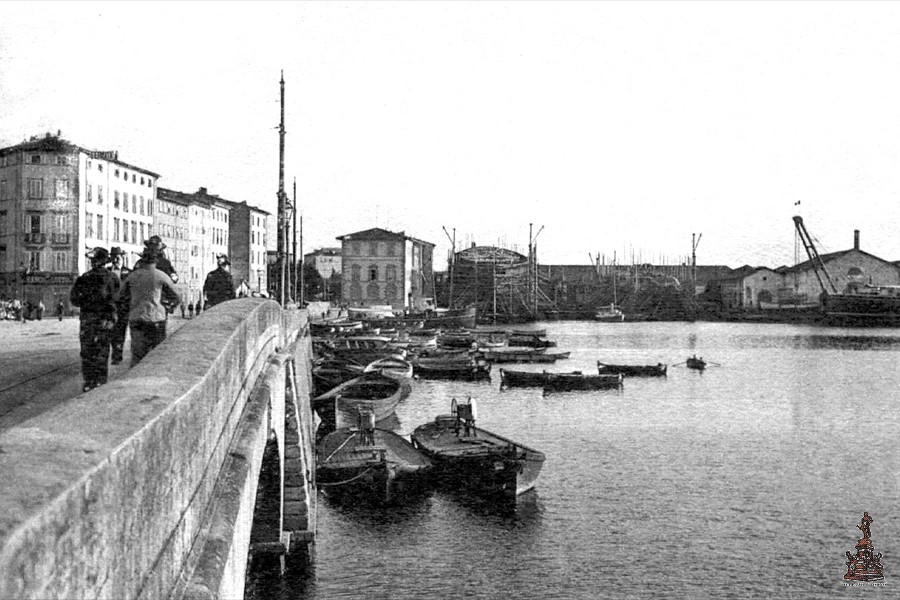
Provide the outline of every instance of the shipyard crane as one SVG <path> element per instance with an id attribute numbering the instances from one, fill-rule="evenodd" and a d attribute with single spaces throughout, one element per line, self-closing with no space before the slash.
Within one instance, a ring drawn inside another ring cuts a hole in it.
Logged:
<path id="1" fill-rule="evenodd" d="M 822 289 L 825 294 L 838 294 L 837 289 L 828 271 L 804 225 L 802 217 L 794 215 L 793 219 L 798 234 L 810 259 L 814 273 Z M 828 284 L 827 288 L 825 284 L 826 280 Z"/>

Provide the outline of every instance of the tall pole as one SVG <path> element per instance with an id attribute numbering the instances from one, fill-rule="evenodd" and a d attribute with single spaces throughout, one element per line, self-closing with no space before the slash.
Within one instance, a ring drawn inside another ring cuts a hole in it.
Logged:
<path id="1" fill-rule="evenodd" d="M 299 221 L 300 245 L 300 287 L 299 293 L 300 299 L 300 306 L 303 307 L 305 300 L 305 289 L 303 255 L 303 220 L 301 215 Z M 325 287 L 326 291 L 326 300 L 327 298 L 327 283 Z"/>
<path id="2" fill-rule="evenodd" d="M 280 82 L 280 114 L 279 137 L 279 176 L 278 199 L 278 233 L 277 231 L 279 282 L 279 299 L 281 306 L 285 305 L 288 297 L 286 287 L 286 252 L 287 246 L 285 229 L 287 224 L 286 213 L 287 198 L 284 188 L 284 163 L 285 141 L 285 84 L 282 70 Z"/>
<path id="3" fill-rule="evenodd" d="M 449 240 L 451 241 L 451 255 L 449 264 L 450 274 L 450 281 L 449 304 L 448 308 L 454 308 L 454 298 L 453 294 L 454 290 L 455 253 L 455 228 L 453 228 L 453 234 L 452 239 L 445 227 L 442 227 Z"/>
<path id="4" fill-rule="evenodd" d="M 296 177 L 294 177 L 293 186 L 293 211 L 292 216 L 293 220 L 292 231 L 292 250 L 291 271 L 293 284 L 292 289 L 292 298 L 299 299 L 297 287 L 298 283 L 297 264 L 298 257 L 297 252 L 297 222 L 298 218 L 297 187 Z M 302 301 L 299 306 L 302 307 Z"/>

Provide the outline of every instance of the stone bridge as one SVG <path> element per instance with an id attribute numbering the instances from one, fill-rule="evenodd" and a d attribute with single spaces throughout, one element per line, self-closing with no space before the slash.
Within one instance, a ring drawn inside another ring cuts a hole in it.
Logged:
<path id="1" fill-rule="evenodd" d="M 306 311 L 284 310 L 272 300 L 242 299 L 221 304 L 186 324 L 125 375 L 0 434 L 0 598 L 173 598 L 242 598 L 248 559 L 264 554 L 298 569 L 311 558 L 315 532 L 314 435 L 309 399 L 311 346 Z"/>

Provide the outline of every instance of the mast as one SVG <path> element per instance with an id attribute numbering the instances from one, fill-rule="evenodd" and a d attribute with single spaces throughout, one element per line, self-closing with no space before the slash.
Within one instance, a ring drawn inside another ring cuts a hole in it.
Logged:
<path id="1" fill-rule="evenodd" d="M 279 274 L 279 303 L 284 306 L 288 298 L 286 282 L 286 259 L 287 249 L 286 232 L 287 222 L 286 213 L 287 199 L 284 187 L 284 163 L 285 141 L 285 83 L 282 70 L 280 81 L 280 114 L 279 137 L 279 183 L 277 196 L 278 202 L 277 208 L 278 220 L 277 243 L 278 247 L 277 256 L 277 263 Z"/>
<path id="2" fill-rule="evenodd" d="M 454 298 L 453 294 L 454 290 L 455 253 L 455 242 L 456 232 L 454 227 L 453 230 L 453 234 L 452 239 L 446 228 L 446 227 L 441 226 L 451 243 L 451 255 L 449 263 L 450 275 L 450 288 L 448 308 L 452 309 L 454 306 Z"/>

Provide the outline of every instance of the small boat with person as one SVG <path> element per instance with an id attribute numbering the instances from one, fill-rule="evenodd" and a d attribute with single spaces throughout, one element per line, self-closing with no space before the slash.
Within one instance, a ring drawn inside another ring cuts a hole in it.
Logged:
<path id="1" fill-rule="evenodd" d="M 613 364 L 597 361 L 598 374 L 611 374 L 620 373 L 625 376 L 666 376 L 667 372 L 667 365 L 662 363 L 654 365 L 641 365 Z"/>
<path id="2" fill-rule="evenodd" d="M 534 487 L 546 457 L 542 452 L 476 426 L 477 410 L 475 399 L 469 398 L 468 403 L 457 403 L 456 399 L 452 399 L 450 415 L 438 415 L 434 421 L 421 425 L 414 430 L 411 436 L 413 444 L 435 464 L 435 480 L 440 484 L 460 488 L 482 494 L 512 499 Z"/>
<path id="3" fill-rule="evenodd" d="M 696 354 L 686 360 L 686 364 L 687 368 L 703 371 L 707 367 L 707 362 L 701 357 L 697 358 Z"/>

